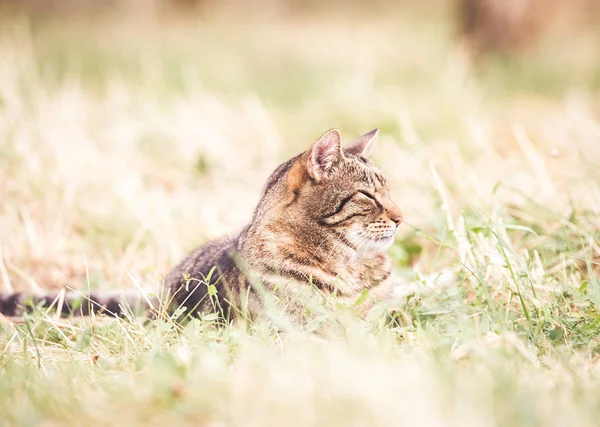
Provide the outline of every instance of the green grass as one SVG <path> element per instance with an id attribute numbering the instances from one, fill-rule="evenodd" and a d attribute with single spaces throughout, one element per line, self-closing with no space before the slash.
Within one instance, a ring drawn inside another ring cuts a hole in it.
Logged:
<path id="1" fill-rule="evenodd" d="M 164 274 L 192 247 L 247 223 L 265 178 L 282 161 L 305 148 L 326 129 L 338 126 L 347 140 L 378 126 L 382 132 L 374 158 L 393 182 L 393 199 L 403 208 L 406 221 L 391 252 L 398 273 L 394 319 L 375 313 L 366 320 L 350 316 L 347 308 L 337 307 L 311 324 L 277 333 L 263 327 L 217 327 L 209 317 L 181 327 L 171 322 L 101 319 L 63 320 L 38 312 L 19 322 L 0 319 L 0 425 L 269 425 L 595 426 L 600 415 L 600 187 L 600 138 L 597 52 L 590 48 L 596 40 L 588 29 L 573 30 L 557 44 L 547 39 L 529 55 L 471 66 L 449 37 L 449 25 L 439 13 L 428 20 L 397 12 L 358 19 L 318 16 L 237 23 L 228 19 L 162 23 L 111 19 L 94 22 L 3 19 L 0 31 L 0 275 L 4 291 L 69 286 L 82 289 L 143 286 L 155 290 Z M 568 72 L 554 66 L 569 63 Z"/>

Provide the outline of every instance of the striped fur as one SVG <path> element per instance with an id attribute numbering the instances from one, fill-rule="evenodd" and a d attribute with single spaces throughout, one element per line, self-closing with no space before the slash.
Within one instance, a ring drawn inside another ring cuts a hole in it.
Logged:
<path id="1" fill-rule="evenodd" d="M 105 290 L 81 293 L 70 291 L 53 291 L 42 294 L 31 294 L 24 292 L 18 292 L 6 295 L 0 295 L 0 313 L 5 316 L 14 317 L 20 316 L 24 310 L 29 312 L 35 307 L 51 308 L 64 316 L 86 316 L 92 313 L 119 316 L 129 312 L 133 315 L 142 313 L 148 310 L 148 301 L 155 307 L 159 306 L 156 296 L 144 295 L 134 288 L 124 290 Z"/>
<path id="2" fill-rule="evenodd" d="M 226 317 L 237 314 L 233 307 L 246 307 L 251 315 L 261 311 L 261 293 L 275 294 L 295 311 L 303 309 L 292 300 L 311 284 L 323 292 L 350 301 L 356 300 L 364 289 L 370 289 L 369 297 L 362 308 L 365 312 L 379 299 L 388 295 L 390 286 L 391 263 L 385 252 L 392 242 L 395 231 L 402 220 L 400 211 L 390 198 L 385 178 L 367 159 L 378 132 L 373 131 L 357 140 L 345 150 L 341 148 L 339 131 L 331 130 L 321 137 L 310 149 L 280 165 L 272 174 L 265 185 L 251 222 L 234 238 L 217 240 L 195 250 L 167 276 L 167 282 L 178 304 L 186 307 L 190 311 L 206 312 L 215 308 L 215 299 Z M 210 282 L 216 285 L 217 298 L 210 298 L 206 278 L 215 264 L 218 268 L 213 272 Z M 199 280 L 190 286 L 190 278 Z"/>
<path id="3" fill-rule="evenodd" d="M 288 312 L 298 317 L 305 308 L 305 298 L 310 298 L 311 284 L 325 294 L 333 294 L 342 300 L 355 301 L 366 288 L 371 291 L 361 308 L 364 313 L 378 300 L 386 297 L 390 290 L 391 263 L 385 252 L 392 243 L 396 230 L 402 219 L 400 211 L 390 198 L 386 181 L 380 171 L 369 163 L 368 158 L 377 134 L 375 130 L 359 138 L 346 148 L 342 150 L 339 132 L 335 129 L 327 132 L 306 151 L 280 165 L 267 180 L 250 223 L 236 236 L 217 239 L 194 250 L 167 275 L 166 284 L 171 300 L 171 307 L 183 307 L 188 314 L 196 315 L 217 312 L 228 320 L 244 313 L 256 316 L 261 314 L 266 300 L 275 299 L 281 301 Z M 12 315 L 23 298 L 0 297 L 0 312 Z M 103 301 L 100 295 L 92 295 L 92 299 L 107 311 L 120 313 L 114 300 Z M 49 303 L 45 298 L 37 302 Z"/>

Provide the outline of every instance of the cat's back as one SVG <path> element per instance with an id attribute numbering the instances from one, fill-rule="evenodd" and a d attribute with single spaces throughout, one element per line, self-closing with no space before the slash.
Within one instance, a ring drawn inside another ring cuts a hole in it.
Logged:
<path id="1" fill-rule="evenodd" d="M 207 293 L 209 284 L 213 284 L 221 294 L 227 293 L 226 286 L 228 281 L 236 280 L 239 275 L 239 270 L 234 260 L 239 236 L 226 236 L 211 241 L 195 249 L 174 268 L 170 272 L 166 278 L 167 286 L 175 303 L 179 306 L 186 306 L 189 310 L 196 309 L 203 311 L 210 303 Z"/>

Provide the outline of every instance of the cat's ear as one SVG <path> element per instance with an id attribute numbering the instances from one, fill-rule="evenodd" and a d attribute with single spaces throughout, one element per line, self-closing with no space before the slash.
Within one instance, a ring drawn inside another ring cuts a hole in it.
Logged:
<path id="1" fill-rule="evenodd" d="M 366 134 L 359 137 L 350 144 L 345 150 L 348 153 L 368 158 L 370 157 L 373 145 L 378 138 L 379 133 L 379 129 L 374 129 Z"/>
<path id="2" fill-rule="evenodd" d="M 331 129 L 324 134 L 313 144 L 308 153 L 307 170 L 310 176 L 317 181 L 320 181 L 327 172 L 342 158 L 341 143 L 341 137 L 340 132 L 336 129 Z"/>

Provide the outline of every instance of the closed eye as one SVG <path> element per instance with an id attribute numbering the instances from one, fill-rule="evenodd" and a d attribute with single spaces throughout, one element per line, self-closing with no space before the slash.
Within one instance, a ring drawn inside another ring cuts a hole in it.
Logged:
<path id="1" fill-rule="evenodd" d="M 374 196 L 366 191 L 362 190 L 358 190 L 358 194 L 359 193 L 371 200 L 378 208 L 380 208 L 382 207 L 380 203 L 378 202 Z"/>
<path id="2" fill-rule="evenodd" d="M 358 190 L 357 192 L 353 193 L 342 199 L 334 211 L 324 216 L 324 218 L 328 218 L 333 216 L 337 214 L 343 210 L 345 206 L 358 196 L 363 196 L 371 200 L 376 206 L 380 206 L 373 196 L 367 192 L 362 190 Z"/>
<path id="3" fill-rule="evenodd" d="M 363 190 L 358 190 L 358 193 L 360 193 L 369 198 L 375 201 L 375 197 L 369 193 Z"/>
<path id="4" fill-rule="evenodd" d="M 353 193 L 342 199 L 334 211 L 324 216 L 324 218 L 328 218 L 333 216 L 337 214 L 355 197 L 357 193 Z"/>
<path id="5" fill-rule="evenodd" d="M 358 216 L 366 216 L 372 214 L 374 206 L 381 211 L 382 207 L 372 194 L 358 189 L 357 191 L 343 198 L 332 212 L 323 216 L 321 221 L 328 226 L 336 226 Z"/>

